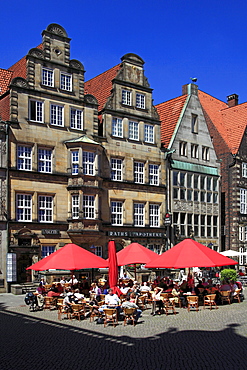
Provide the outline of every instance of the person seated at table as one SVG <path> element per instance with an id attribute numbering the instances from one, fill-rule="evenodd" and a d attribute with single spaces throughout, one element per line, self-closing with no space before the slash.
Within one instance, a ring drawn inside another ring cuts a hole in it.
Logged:
<path id="1" fill-rule="evenodd" d="M 129 294 L 128 293 L 131 289 L 130 285 L 128 283 L 127 285 L 123 284 L 122 288 L 121 286 L 120 289 L 121 291 L 123 295 Z"/>
<path id="2" fill-rule="evenodd" d="M 113 306 L 119 306 L 120 302 L 120 300 L 118 296 L 118 295 L 113 293 L 113 289 L 111 287 L 108 291 L 108 293 L 105 297 L 105 305 L 110 306 L 108 307 Z"/>
<path id="3" fill-rule="evenodd" d="M 50 297 L 55 297 L 60 296 L 61 293 L 59 293 L 57 288 L 55 284 L 53 283 L 50 289 L 47 293 L 47 296 Z"/>
<path id="4" fill-rule="evenodd" d="M 36 287 L 36 292 L 34 294 L 36 295 L 37 299 L 38 307 L 41 308 L 43 307 L 44 300 L 44 296 L 46 293 L 46 291 L 42 283 L 41 282 L 37 288 Z"/>
<path id="5" fill-rule="evenodd" d="M 222 285 L 220 287 L 220 291 L 231 291 L 231 287 L 227 280 L 223 280 Z"/>
<path id="6" fill-rule="evenodd" d="M 237 295 L 236 289 L 237 291 L 239 289 L 237 284 L 235 283 L 237 282 L 231 281 L 230 280 L 231 290 L 231 296 L 233 296 Z"/>
<path id="7" fill-rule="evenodd" d="M 75 275 L 73 275 L 71 279 L 70 279 L 68 283 L 75 285 L 78 284 L 78 281 Z"/>
<path id="8" fill-rule="evenodd" d="M 183 280 L 181 285 L 179 286 L 181 287 L 179 287 L 183 294 L 184 293 L 185 293 L 189 291 L 188 285 L 186 280 Z"/>
<path id="9" fill-rule="evenodd" d="M 141 286 L 140 287 L 140 293 L 145 292 L 150 292 L 151 289 L 149 285 L 149 282 L 143 282 Z"/>
<path id="10" fill-rule="evenodd" d="M 168 300 L 173 301 L 176 303 L 180 303 L 178 302 L 181 301 L 181 304 L 184 309 L 186 306 L 186 301 L 185 297 L 180 294 L 179 286 L 176 284 L 174 284 L 172 289 L 171 293 L 173 297 Z"/>
<path id="11" fill-rule="evenodd" d="M 64 292 L 64 287 L 63 286 L 60 282 L 56 284 L 57 292 L 61 294 L 65 293 Z"/>
<path id="12" fill-rule="evenodd" d="M 121 307 L 122 309 L 127 308 L 135 308 L 134 315 L 135 319 L 135 323 L 137 323 L 138 320 L 142 313 L 142 310 L 140 310 L 137 304 L 133 302 L 132 302 L 130 297 L 127 297 L 125 301 L 123 302 Z"/>
<path id="13" fill-rule="evenodd" d="M 156 306 L 158 306 L 158 310 L 157 313 L 160 315 L 163 311 L 164 304 L 163 303 L 161 296 L 162 289 L 158 287 L 155 287 L 153 292 L 152 295 L 152 310 L 151 315 L 156 315 L 156 310 Z"/>
<path id="14" fill-rule="evenodd" d="M 60 284 L 64 285 L 65 284 L 67 283 L 67 279 L 66 281 L 65 276 L 62 276 L 61 281 L 60 279 Z"/>
<path id="15" fill-rule="evenodd" d="M 209 285 L 207 281 L 206 282 L 205 278 L 202 278 L 202 284 L 205 288 L 206 287 Z"/>
<path id="16" fill-rule="evenodd" d="M 74 295 L 78 302 L 84 300 L 84 298 L 85 298 L 83 294 L 79 292 L 79 291 L 78 287 L 76 290 L 75 288 Z"/>
<path id="17" fill-rule="evenodd" d="M 100 288 L 98 286 L 96 282 L 94 282 L 91 284 L 90 293 L 89 291 L 90 295 L 90 298 L 94 298 L 98 301 L 100 301 L 100 294 L 102 294 L 102 292 Z"/>

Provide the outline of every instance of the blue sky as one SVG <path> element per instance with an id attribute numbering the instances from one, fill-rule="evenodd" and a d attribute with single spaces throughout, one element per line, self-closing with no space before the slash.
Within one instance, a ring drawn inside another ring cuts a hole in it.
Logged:
<path id="1" fill-rule="evenodd" d="M 19 1 L 8 0 L 1 3 L 1 17 L 0 68 L 8 68 L 27 53 L 29 49 L 41 43 L 41 32 L 51 23 L 57 23 L 64 27 L 71 39 L 71 59 L 78 59 L 83 63 L 86 71 L 86 81 L 119 63 L 122 56 L 129 52 L 137 54 L 145 60 L 145 73 L 151 86 L 154 90 L 153 95 L 155 105 L 180 95 L 182 85 L 190 82 L 190 77 L 197 77 L 200 89 L 226 102 L 226 96 L 235 93 L 239 94 L 239 103 L 247 101 L 247 5 L 246 1 L 234 0 L 215 1 L 193 0 L 126 0 L 122 1 L 112 0 L 75 0 L 70 2 L 65 0 Z"/>

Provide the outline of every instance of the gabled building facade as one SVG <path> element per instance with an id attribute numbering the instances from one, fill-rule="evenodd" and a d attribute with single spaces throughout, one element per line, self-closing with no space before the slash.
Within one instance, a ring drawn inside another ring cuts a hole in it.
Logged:
<path id="1" fill-rule="evenodd" d="M 172 215 L 172 223 L 169 229 L 169 247 L 186 238 L 193 238 L 199 242 L 215 250 L 220 251 L 220 167 L 209 132 L 198 96 L 198 88 L 196 84 L 183 85 L 183 95 L 176 98 L 160 104 L 156 106 L 158 112 L 161 120 L 161 141 L 166 153 L 167 167 L 167 213 Z"/>
<path id="2" fill-rule="evenodd" d="M 222 240 L 222 250 L 226 250 L 231 249 L 242 252 L 246 252 L 247 248 L 247 151 L 247 133 L 246 129 L 247 119 L 247 103 L 238 104 L 238 94 L 229 95 L 226 103 L 217 99 L 199 90 L 199 97 L 213 142 L 217 156 L 221 164 L 222 188 L 222 218 L 221 222 Z M 246 256 L 242 256 L 239 261 L 241 266 L 246 263 Z"/>

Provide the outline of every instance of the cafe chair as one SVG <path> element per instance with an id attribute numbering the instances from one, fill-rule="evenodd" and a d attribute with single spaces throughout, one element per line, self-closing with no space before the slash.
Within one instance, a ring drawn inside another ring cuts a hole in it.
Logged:
<path id="1" fill-rule="evenodd" d="M 163 301 L 168 300 L 169 296 L 169 293 L 161 293 L 160 296 Z"/>
<path id="2" fill-rule="evenodd" d="M 232 301 L 237 300 L 239 304 L 241 301 L 240 297 L 241 289 L 236 289 L 234 293 L 236 294 L 232 295 Z"/>
<path id="3" fill-rule="evenodd" d="M 178 313 L 176 312 L 174 298 L 170 298 L 172 299 L 165 300 L 163 301 L 165 314 L 168 315 L 170 309 L 173 313 L 174 314 Z"/>
<path id="4" fill-rule="evenodd" d="M 133 326 L 135 326 L 135 319 L 134 314 L 136 310 L 136 308 L 125 308 L 123 309 L 124 315 L 124 326 L 127 325 L 127 322 L 130 321 L 132 322 Z"/>
<path id="5" fill-rule="evenodd" d="M 66 316 L 66 319 L 69 319 L 69 312 L 68 308 L 67 308 L 61 304 L 58 304 L 58 320 L 62 320 L 62 317 L 63 315 Z"/>
<path id="6" fill-rule="evenodd" d="M 70 315 L 70 318 L 78 318 L 79 322 L 81 319 L 81 317 L 85 318 L 85 305 L 83 304 L 71 304 L 72 311 Z"/>
<path id="7" fill-rule="evenodd" d="M 54 297 L 49 297 L 45 296 L 44 299 L 43 309 L 50 309 L 50 310 L 54 308 L 56 305 L 56 299 L 55 301 Z"/>
<path id="8" fill-rule="evenodd" d="M 199 302 L 198 304 L 199 299 L 198 296 L 194 296 L 190 295 L 192 296 L 187 296 L 187 304 L 188 312 L 190 312 L 191 308 L 195 308 L 195 309 L 198 313 L 199 309 Z"/>
<path id="9" fill-rule="evenodd" d="M 221 303 L 223 304 L 224 301 L 225 303 L 225 301 L 229 303 L 230 305 L 231 303 L 231 291 L 221 291 L 220 294 Z"/>
<path id="10" fill-rule="evenodd" d="M 217 307 L 215 300 L 216 298 L 216 294 L 208 294 L 210 295 L 206 295 L 204 298 L 204 308 L 203 306 L 204 310 L 207 305 L 210 306 L 210 310 L 212 310 L 212 308 L 214 305 L 216 309 L 218 309 L 218 305 Z"/>
<path id="11" fill-rule="evenodd" d="M 94 308 L 96 307 L 90 305 L 89 308 L 89 310 L 90 322 L 94 322 L 95 320 L 95 318 L 100 318 L 102 317 L 102 313 L 97 309 L 99 308 Z M 100 307 L 101 306 L 104 304 L 104 301 L 102 301 L 98 303 Z"/>
<path id="12" fill-rule="evenodd" d="M 104 326 L 105 328 L 108 323 L 112 323 L 114 327 L 118 324 L 117 313 L 117 309 L 113 308 L 106 308 L 103 310 L 104 314 Z"/>

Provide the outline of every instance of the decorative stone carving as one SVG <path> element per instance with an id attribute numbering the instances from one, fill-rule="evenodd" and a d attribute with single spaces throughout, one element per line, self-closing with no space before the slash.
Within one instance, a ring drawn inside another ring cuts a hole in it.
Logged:
<path id="1" fill-rule="evenodd" d="M 105 108 L 112 109 L 113 109 L 113 104 L 114 106 L 113 101 L 113 95 L 111 95 L 107 100 L 106 105 L 105 103 Z"/>
<path id="2" fill-rule="evenodd" d="M 25 81 L 27 80 L 21 77 L 17 77 L 13 79 L 11 83 L 11 85 L 17 86 L 19 87 L 28 88 L 29 86 L 27 81 Z"/>
<path id="3" fill-rule="evenodd" d="M 28 55 L 36 57 L 42 59 L 44 59 L 44 55 L 43 50 L 36 48 L 32 48 L 28 53 Z"/>
<path id="4" fill-rule="evenodd" d="M 71 62 L 69 63 L 70 67 L 80 70 L 84 71 L 84 67 L 82 63 L 80 61 L 73 59 L 69 61 Z"/>
<path id="5" fill-rule="evenodd" d="M 84 96 L 85 103 L 96 104 L 96 105 L 98 104 L 97 100 L 93 95 L 89 94 L 88 94 Z"/>
<path id="6" fill-rule="evenodd" d="M 53 23 L 51 24 L 47 27 L 47 31 L 48 31 L 57 35 L 65 37 L 69 37 L 67 35 L 67 33 L 63 27 L 57 24 Z"/>

